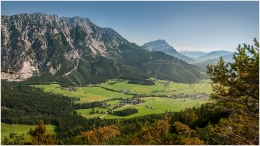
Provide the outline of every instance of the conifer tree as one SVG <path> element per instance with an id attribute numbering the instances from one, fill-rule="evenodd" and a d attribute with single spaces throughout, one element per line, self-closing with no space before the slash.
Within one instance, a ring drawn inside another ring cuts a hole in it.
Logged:
<path id="1" fill-rule="evenodd" d="M 259 142 L 259 89 L 259 45 L 258 41 L 254 38 L 254 46 L 244 44 L 243 46 L 239 45 L 237 49 L 238 52 L 234 53 L 233 58 L 235 62 L 226 64 L 221 57 L 217 65 L 213 66 L 211 65 L 207 65 L 207 73 L 211 76 L 211 80 L 213 81 L 212 87 L 214 92 L 211 97 L 217 100 L 217 105 L 223 110 L 230 113 L 230 115 L 228 118 L 224 118 L 220 120 L 219 124 L 214 127 L 215 134 L 219 137 L 222 144 L 258 144 Z"/>

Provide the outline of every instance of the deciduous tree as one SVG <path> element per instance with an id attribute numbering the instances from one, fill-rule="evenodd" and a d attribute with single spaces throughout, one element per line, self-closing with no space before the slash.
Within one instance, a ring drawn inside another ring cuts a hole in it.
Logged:
<path id="1" fill-rule="evenodd" d="M 106 144 L 106 143 L 110 138 L 114 138 L 118 135 L 120 134 L 119 128 L 117 126 L 113 125 L 109 126 L 107 126 L 92 130 L 88 131 L 82 133 L 81 137 L 86 140 L 88 144 L 100 145 L 101 143 L 101 145 Z"/>
<path id="2" fill-rule="evenodd" d="M 32 137 L 32 144 L 35 145 L 53 145 L 58 144 L 57 139 L 56 141 L 56 136 L 54 135 L 46 135 L 46 127 L 43 122 L 44 121 L 39 121 L 39 122 L 38 126 L 34 129 L 30 129 L 30 131 L 29 132 Z"/>
<path id="3" fill-rule="evenodd" d="M 177 131 L 179 135 L 179 143 L 177 144 L 193 145 L 200 145 L 205 143 L 200 139 L 199 138 L 198 136 L 197 138 L 196 131 L 192 129 L 191 129 L 186 125 L 179 122 L 175 122 L 174 125 L 176 129 L 176 133 Z"/>

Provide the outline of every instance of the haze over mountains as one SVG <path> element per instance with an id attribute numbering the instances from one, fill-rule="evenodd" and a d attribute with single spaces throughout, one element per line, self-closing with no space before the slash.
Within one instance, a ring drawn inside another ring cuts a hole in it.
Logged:
<path id="1" fill-rule="evenodd" d="M 179 51 L 179 52 L 184 55 L 190 57 L 194 59 L 197 59 L 201 56 L 207 54 L 207 52 L 197 51 L 182 50 Z"/>
<path id="2" fill-rule="evenodd" d="M 195 82 L 201 77 L 197 67 L 181 60 L 181 59 L 192 60 L 193 59 L 177 53 L 182 58 L 176 62 L 174 61 L 175 57 L 159 52 L 153 52 L 142 49 L 141 47 L 128 41 L 114 30 L 110 28 L 101 28 L 86 18 L 75 17 L 71 18 L 65 17 L 59 17 L 56 15 L 48 15 L 41 13 L 36 13 L 32 14 L 21 14 L 10 16 L 1 16 L 1 63 L 1 69 L 10 68 L 17 73 L 13 75 L 2 73 L 2 79 L 6 79 L 10 81 L 22 81 L 28 79 L 34 79 L 38 81 L 65 81 L 79 86 L 91 83 L 97 83 L 102 82 L 110 78 L 119 78 L 143 81 L 149 77 L 153 77 L 161 79 L 167 79 L 182 82 L 187 82 L 191 83 Z M 166 45 L 165 41 L 160 41 Z"/>
<path id="3" fill-rule="evenodd" d="M 178 52 L 170 45 L 164 40 L 157 40 L 153 41 L 146 43 L 142 46 L 141 47 L 146 50 L 153 51 L 159 51 L 173 56 L 177 59 L 181 58 L 180 59 L 185 61 L 191 64 L 194 64 L 202 68 L 205 68 L 207 64 L 210 64 L 215 65 L 219 60 L 220 56 L 222 56 L 225 60 L 226 62 L 230 62 L 234 59 L 232 59 L 233 55 L 233 52 L 222 50 L 218 51 L 214 51 L 207 53 L 208 52 L 196 51 L 182 50 Z"/>
<path id="4" fill-rule="evenodd" d="M 216 65 L 220 59 L 220 57 L 220 56 L 213 59 L 209 59 L 205 61 L 201 61 L 195 62 L 193 64 L 202 68 L 206 69 L 206 65 L 210 64 L 211 65 Z M 233 55 L 234 54 L 229 54 L 231 55 L 226 55 L 222 56 L 223 60 L 227 63 L 230 63 L 234 62 Z"/>
<path id="5" fill-rule="evenodd" d="M 203 55 L 199 57 L 198 56 L 198 60 L 202 61 L 211 60 L 209 59 L 219 58 L 221 56 L 231 55 L 235 52 L 233 52 L 222 50 L 218 51 L 213 51 Z"/>

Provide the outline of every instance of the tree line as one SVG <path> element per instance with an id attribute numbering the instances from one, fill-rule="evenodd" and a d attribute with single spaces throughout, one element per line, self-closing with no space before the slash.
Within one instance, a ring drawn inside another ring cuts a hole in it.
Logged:
<path id="1" fill-rule="evenodd" d="M 120 116 L 127 116 L 133 114 L 138 113 L 138 109 L 134 108 L 125 108 L 127 109 L 117 111 L 113 111 L 108 114 L 110 114 Z"/>

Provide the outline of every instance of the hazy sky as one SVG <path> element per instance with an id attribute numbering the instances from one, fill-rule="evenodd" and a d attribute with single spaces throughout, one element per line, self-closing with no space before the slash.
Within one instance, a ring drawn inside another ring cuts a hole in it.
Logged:
<path id="1" fill-rule="evenodd" d="M 77 16 L 87 18 L 100 27 L 109 27 L 114 29 L 126 39 L 139 45 L 142 45 L 147 42 L 159 39 L 164 39 L 177 50 L 199 50 L 208 52 L 214 50 L 223 50 L 236 51 L 237 46 L 242 43 L 253 44 L 253 37 L 259 39 L 259 1 L 249 2 L 237 2 L 231 1 L 225 2 L 221 1 L 215 2 L 208 2 L 204 1 L 198 2 L 180 2 L 176 1 L 166 2 L 109 2 L 90 2 L 86 1 L 72 2 L 67 1 L 53 2 L 49 1 L 41 2 L 24 2 L 18 1 L 14 2 L 8 1 L 10 2 L 1 1 L 1 15 L 13 15 L 21 13 L 31 13 L 40 12 L 52 15 L 55 14 L 60 17 L 64 16 L 69 17 Z"/>

